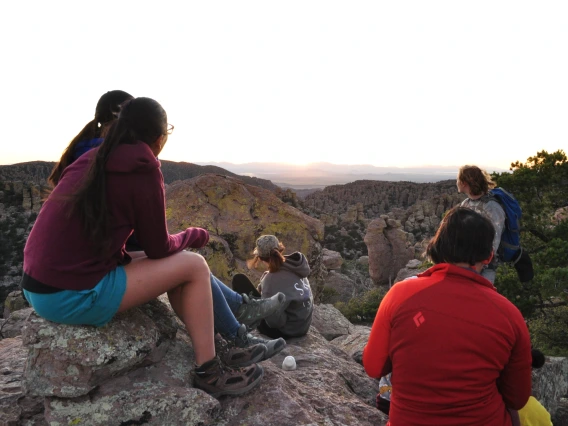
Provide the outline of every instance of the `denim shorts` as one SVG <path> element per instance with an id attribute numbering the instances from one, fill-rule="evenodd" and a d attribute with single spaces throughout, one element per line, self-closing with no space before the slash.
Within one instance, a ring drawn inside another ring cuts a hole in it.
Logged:
<path id="1" fill-rule="evenodd" d="M 94 288 L 86 290 L 65 290 L 48 294 L 41 294 L 23 290 L 25 297 L 38 315 L 50 321 L 63 324 L 103 326 L 111 320 L 118 310 L 126 290 L 126 274 L 123 266 L 119 266 L 107 274 Z"/>

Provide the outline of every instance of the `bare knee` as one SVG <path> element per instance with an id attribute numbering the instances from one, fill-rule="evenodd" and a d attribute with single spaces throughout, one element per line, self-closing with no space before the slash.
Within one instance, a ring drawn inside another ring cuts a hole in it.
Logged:
<path id="1" fill-rule="evenodd" d="M 202 255 L 192 252 L 187 251 L 183 251 L 178 253 L 187 272 L 189 281 L 197 281 L 205 279 L 209 282 L 210 269 L 205 259 Z"/>

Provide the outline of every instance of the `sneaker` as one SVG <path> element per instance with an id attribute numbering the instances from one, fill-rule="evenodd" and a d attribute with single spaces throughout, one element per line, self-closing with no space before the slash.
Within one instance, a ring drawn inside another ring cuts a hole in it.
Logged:
<path id="1" fill-rule="evenodd" d="M 286 345 L 286 341 L 282 338 L 275 339 L 271 340 L 264 339 L 253 335 L 249 333 L 247 336 L 248 340 L 252 344 L 265 344 L 267 351 L 266 349 L 264 360 L 268 359 L 272 357 L 284 349 Z"/>
<path id="2" fill-rule="evenodd" d="M 239 308 L 235 317 L 241 323 L 246 325 L 251 328 L 256 328 L 261 320 L 269 316 L 283 308 L 287 297 L 282 293 L 280 292 L 271 297 L 262 299 L 249 297 L 247 294 L 242 294 L 243 303 Z"/>
<path id="3" fill-rule="evenodd" d="M 254 364 L 248 367 L 240 368 L 237 369 L 224 366 L 217 355 L 214 358 L 195 369 L 194 386 L 206 392 L 216 398 L 225 395 L 240 395 L 249 391 L 259 384 L 263 376 L 263 370 L 261 366 Z"/>
<path id="4" fill-rule="evenodd" d="M 216 353 L 224 364 L 230 367 L 244 367 L 263 360 L 267 349 L 264 344 L 250 344 L 247 346 L 237 346 L 241 339 L 226 340 L 218 334 L 215 335 L 215 349 Z M 241 329 L 244 327 L 246 335 L 246 326 L 241 325 Z"/>

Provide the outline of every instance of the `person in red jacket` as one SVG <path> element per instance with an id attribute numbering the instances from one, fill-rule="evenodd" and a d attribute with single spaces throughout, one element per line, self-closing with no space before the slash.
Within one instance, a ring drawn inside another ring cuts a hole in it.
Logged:
<path id="1" fill-rule="evenodd" d="M 263 375 L 263 369 L 255 364 L 239 369 L 232 369 L 222 364 L 215 352 L 213 307 L 209 266 L 203 257 L 183 249 L 203 247 L 209 240 L 209 232 L 200 228 L 189 228 L 175 235 L 169 235 L 166 222 L 164 184 L 158 157 L 172 128 L 167 122 L 167 115 L 159 103 L 149 98 L 135 98 L 124 103 L 116 120 L 110 124 L 103 145 L 87 152 L 63 170 L 57 184 L 42 207 L 24 248 L 24 272 L 21 284 L 26 298 L 40 316 L 57 323 L 102 326 L 109 322 L 115 314 L 143 304 L 167 291 L 173 309 L 185 325 L 193 343 L 196 363 L 195 386 L 215 396 L 244 393 L 258 385 Z M 125 249 L 125 242 L 134 231 L 145 250 L 144 255 L 132 258 Z"/>
<path id="2" fill-rule="evenodd" d="M 363 364 L 368 375 L 376 379 L 392 372 L 392 389 L 389 425 L 511 426 L 512 422 L 508 409 L 517 410 L 525 405 L 531 393 L 531 345 L 528 331 L 521 313 L 511 302 L 497 292 L 494 286 L 480 274 L 482 267 L 491 261 L 494 229 L 490 221 L 471 209 L 456 207 L 447 214 L 427 248 L 427 253 L 435 265 L 417 277 L 400 282 L 391 288 L 380 304 L 363 357 Z"/>

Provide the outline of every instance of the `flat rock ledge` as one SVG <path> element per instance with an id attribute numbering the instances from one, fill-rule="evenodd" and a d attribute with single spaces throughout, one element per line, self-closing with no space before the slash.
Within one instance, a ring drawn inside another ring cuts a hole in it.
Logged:
<path id="1" fill-rule="evenodd" d="M 367 377 L 361 365 L 357 364 L 348 353 L 331 343 L 313 326 L 307 336 L 290 340 L 281 353 L 263 363 L 264 377 L 259 387 L 245 395 L 216 399 L 192 386 L 193 350 L 190 339 L 175 317 L 167 303 L 158 300 L 118 316 L 103 328 L 54 324 L 39 317 L 33 312 L 26 312 L 22 335 L 0 340 L 0 425 L 51 426 L 76 425 L 247 425 L 251 426 L 280 425 L 386 425 L 387 418 L 373 406 L 378 390 L 378 381 Z M 280 367 L 286 355 L 295 356 L 297 364 L 296 371 L 285 371 Z M 325 307 L 329 319 L 338 313 Z M 342 322 L 345 333 L 349 330 L 348 323 Z"/>

